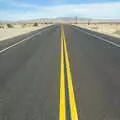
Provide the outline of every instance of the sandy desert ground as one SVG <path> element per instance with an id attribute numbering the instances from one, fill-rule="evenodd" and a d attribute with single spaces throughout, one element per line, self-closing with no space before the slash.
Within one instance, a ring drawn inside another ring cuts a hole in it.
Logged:
<path id="1" fill-rule="evenodd" d="M 0 41 L 5 40 L 9 38 L 15 37 L 23 34 L 31 32 L 35 30 L 49 26 L 49 24 L 45 25 L 47 24 L 42 24 L 37 26 L 25 25 L 20 26 L 22 25 L 16 25 L 12 28 L 9 28 L 4 25 L 4 28 L 0 28 Z"/>
<path id="2" fill-rule="evenodd" d="M 98 32 L 106 34 L 120 38 L 120 23 L 113 23 L 109 24 L 109 23 L 104 24 L 93 23 L 89 24 L 74 24 L 74 25 L 85 28 Z"/>

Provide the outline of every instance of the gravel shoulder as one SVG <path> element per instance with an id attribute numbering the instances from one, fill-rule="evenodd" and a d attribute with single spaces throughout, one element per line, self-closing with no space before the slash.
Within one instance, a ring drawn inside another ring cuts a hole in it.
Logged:
<path id="1" fill-rule="evenodd" d="M 97 32 L 105 34 L 111 36 L 115 37 L 120 38 L 120 24 L 88 24 L 90 25 L 86 24 L 74 24 L 74 25 L 79 27 L 84 28 Z"/>
<path id="2" fill-rule="evenodd" d="M 32 27 L 18 28 L 0 28 L 0 41 L 1 41 L 13 38 L 13 37 L 17 37 L 17 36 L 32 32 L 33 31 L 37 30 L 41 28 L 41 29 L 50 25 L 39 25 L 41 26 Z"/>

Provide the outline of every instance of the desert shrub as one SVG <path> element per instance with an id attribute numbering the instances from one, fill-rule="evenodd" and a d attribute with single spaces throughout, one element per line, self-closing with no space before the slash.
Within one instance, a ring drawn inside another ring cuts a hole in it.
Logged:
<path id="1" fill-rule="evenodd" d="M 120 35 L 120 30 L 117 30 L 113 33 L 119 35 Z"/>
<path id="2" fill-rule="evenodd" d="M 34 23 L 33 26 L 38 26 L 39 24 L 38 23 Z"/>
<path id="3" fill-rule="evenodd" d="M 13 28 L 14 26 L 11 24 L 7 24 L 8 29 L 9 28 Z"/>
<path id="4" fill-rule="evenodd" d="M 4 28 L 4 25 L 0 24 L 0 28 Z"/>
<path id="5" fill-rule="evenodd" d="M 27 24 L 22 24 L 23 29 L 24 28 L 27 27 Z"/>

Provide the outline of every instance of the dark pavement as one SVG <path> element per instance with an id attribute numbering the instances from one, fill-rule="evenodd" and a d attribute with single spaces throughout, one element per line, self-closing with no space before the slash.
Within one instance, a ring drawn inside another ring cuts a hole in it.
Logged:
<path id="1" fill-rule="evenodd" d="M 56 25 L 44 30 L 37 31 L 30 34 L 34 34 L 41 31 L 41 34 L 36 36 L 13 47 L 4 52 L 0 53 L 0 120 L 59 120 L 59 114 L 60 92 L 60 57 L 61 51 L 60 30 L 60 26 Z M 67 25 L 64 26 L 67 45 L 69 58 L 71 67 L 71 71 L 73 80 L 74 93 L 76 100 L 78 115 L 79 120 L 120 120 L 120 48 L 104 41 L 91 36 L 83 32 L 82 29 L 74 29 L 78 27 Z M 9 43 L 3 41 L 0 45 L 1 50 L 15 43 L 12 38 Z M 21 36 L 14 38 L 17 42 L 21 40 Z M 95 33 L 90 33 L 100 36 L 104 37 L 102 35 Z M 112 38 L 112 42 L 116 42 L 116 38 Z M 106 39 L 111 41 L 108 36 L 105 36 Z"/>
<path id="2" fill-rule="evenodd" d="M 60 32 L 58 27 L 56 28 L 52 28 L 38 36 L 34 37 L 34 38 L 20 44 L 0 54 L 0 120 L 48 120 L 53 119 L 57 120 L 58 119 L 59 107 L 59 78 L 60 48 Z"/>

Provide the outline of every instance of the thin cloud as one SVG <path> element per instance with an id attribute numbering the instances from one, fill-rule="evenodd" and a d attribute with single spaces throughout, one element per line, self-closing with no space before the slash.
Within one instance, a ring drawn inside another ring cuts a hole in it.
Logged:
<path id="1" fill-rule="evenodd" d="M 20 19 L 22 18 L 27 19 L 31 19 L 37 17 L 37 18 L 46 17 L 53 17 L 70 16 L 77 16 L 82 17 L 97 18 L 118 19 L 120 19 L 120 2 L 106 2 L 104 3 L 100 3 L 82 4 L 66 4 L 62 5 L 46 6 L 32 5 L 33 4 L 23 3 L 19 4 L 19 7 L 26 8 L 26 10 L 22 10 L 22 9 L 15 11 L 5 11 L 5 14 L 6 18 L 5 19 L 9 18 L 9 19 L 13 18 L 14 19 Z M 17 7 L 18 4 L 17 3 L 13 5 Z M 2 16 L 2 10 L 0 13 L 0 16 Z M 27 9 L 28 8 L 30 9 Z"/>
<path id="2" fill-rule="evenodd" d="M 0 2 L 8 5 L 12 7 L 21 8 L 21 7 L 26 8 L 35 8 L 40 7 L 38 5 L 34 4 L 32 4 L 25 2 L 14 0 L 0 0 Z"/>

